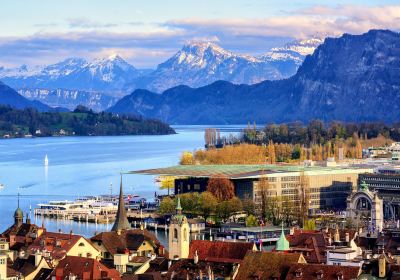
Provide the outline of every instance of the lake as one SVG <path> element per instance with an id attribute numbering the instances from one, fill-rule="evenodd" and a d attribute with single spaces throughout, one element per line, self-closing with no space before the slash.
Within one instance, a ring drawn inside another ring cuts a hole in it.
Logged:
<path id="1" fill-rule="evenodd" d="M 23 139 L 0 139 L 0 183 L 5 186 L 0 192 L 0 233 L 13 223 L 13 214 L 17 206 L 17 193 L 20 193 L 20 206 L 24 213 L 30 213 L 30 208 L 34 209 L 38 203 L 43 203 L 53 200 L 73 199 L 80 196 L 91 195 L 110 194 L 110 183 L 114 194 L 118 192 L 120 173 L 135 170 L 177 165 L 182 151 L 192 151 L 204 146 L 204 129 L 210 126 L 173 126 L 178 134 L 161 136 L 118 136 L 96 137 L 58 137 Z M 154 181 L 154 176 L 131 174 L 123 176 L 124 192 L 137 194 L 148 199 L 153 199 L 155 191 L 160 192 Z M 72 232 L 86 236 L 92 236 L 94 232 L 107 230 L 107 226 L 47 219 L 43 222 L 49 231 L 56 231 L 60 229 L 64 232 Z M 232 133 L 238 133 L 244 126 L 219 126 L 222 135 Z M 44 167 L 44 158 L 47 153 L 49 161 L 49 167 Z M 37 220 L 31 214 L 32 222 L 41 225 L 43 221 Z"/>

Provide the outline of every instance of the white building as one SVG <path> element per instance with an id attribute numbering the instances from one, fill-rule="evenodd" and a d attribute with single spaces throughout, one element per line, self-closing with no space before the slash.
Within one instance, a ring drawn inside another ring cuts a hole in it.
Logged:
<path id="1" fill-rule="evenodd" d="M 333 246 L 327 248 L 327 265 L 352 266 L 356 266 L 361 268 L 364 262 L 362 256 L 362 249 L 355 244 L 354 239 L 357 234 L 355 234 L 354 238 L 349 242 L 349 246 L 336 246 L 338 247 Z"/>

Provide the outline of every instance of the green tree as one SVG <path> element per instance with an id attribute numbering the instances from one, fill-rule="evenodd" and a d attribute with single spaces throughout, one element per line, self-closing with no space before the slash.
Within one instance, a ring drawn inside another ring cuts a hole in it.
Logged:
<path id="1" fill-rule="evenodd" d="M 171 215 L 175 213 L 175 209 L 176 205 L 174 200 L 169 197 L 166 197 L 162 199 L 161 204 L 160 202 L 159 213 L 162 215 Z"/>
<path id="2" fill-rule="evenodd" d="M 205 220 L 206 222 L 209 217 L 210 217 L 212 213 L 215 213 L 217 205 L 218 205 L 218 201 L 213 194 L 207 191 L 202 193 L 201 193 L 199 201 L 199 211 Z"/>
<path id="3" fill-rule="evenodd" d="M 232 215 L 240 211 L 243 209 L 241 200 L 236 197 L 232 198 L 232 199 L 218 203 L 218 204 L 216 208 L 216 212 L 217 216 L 223 220 L 227 219 Z"/>
<path id="4" fill-rule="evenodd" d="M 259 225 L 258 221 L 256 217 L 252 215 L 249 215 L 246 219 L 246 227 L 250 227 L 257 226 Z"/>
<path id="5" fill-rule="evenodd" d="M 256 207 L 254 201 L 251 199 L 250 199 L 247 198 L 242 201 L 242 206 L 244 213 L 245 211 L 247 215 L 254 215 Z"/>
<path id="6" fill-rule="evenodd" d="M 181 203 L 182 208 L 185 213 L 197 214 L 199 212 L 200 204 L 200 194 L 196 192 L 192 193 L 187 193 L 180 195 Z"/>

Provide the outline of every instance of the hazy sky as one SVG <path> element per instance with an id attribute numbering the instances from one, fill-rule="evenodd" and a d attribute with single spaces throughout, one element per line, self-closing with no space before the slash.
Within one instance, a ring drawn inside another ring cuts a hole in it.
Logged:
<path id="1" fill-rule="evenodd" d="M 211 0 L 158 0 L 145 0 L 139 1 L 125 0 L 0 0 L 0 66 L 10 67 L 25 64 L 31 65 L 53 63 L 68 57 L 83 57 L 88 59 L 118 54 L 137 67 L 154 67 L 173 54 L 186 42 L 192 40 L 204 40 L 213 41 L 225 48 L 236 52 L 252 54 L 260 54 L 275 46 L 279 46 L 295 38 L 306 38 L 318 32 L 333 34 L 350 33 L 357 34 L 365 32 L 372 28 L 400 30 L 400 0 L 362 1 L 353 0 L 337 1 Z"/>

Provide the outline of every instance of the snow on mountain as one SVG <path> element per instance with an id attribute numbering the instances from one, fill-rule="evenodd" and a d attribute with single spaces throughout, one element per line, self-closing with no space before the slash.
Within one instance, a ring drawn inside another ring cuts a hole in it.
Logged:
<path id="1" fill-rule="evenodd" d="M 26 88 L 67 89 L 85 91 L 98 91 L 115 93 L 120 91 L 123 86 L 139 76 L 141 72 L 117 55 L 106 58 L 98 59 L 89 62 L 80 58 L 70 58 L 55 64 L 43 67 L 34 71 L 25 71 L 17 69 L 0 69 L 0 78 L 7 84 L 17 89 Z"/>
<path id="2" fill-rule="evenodd" d="M 103 111 L 116 103 L 118 99 L 117 97 L 113 97 L 97 92 L 88 92 L 75 90 L 59 89 L 54 90 L 44 89 L 21 89 L 17 91 L 21 95 L 30 100 L 38 100 L 52 107 L 61 107 L 66 108 L 70 110 L 74 110 L 78 105 L 82 105 L 95 111 Z"/>
<path id="3" fill-rule="evenodd" d="M 78 101 L 84 103 L 89 107 L 95 110 L 100 110 L 111 101 L 106 97 L 100 97 L 95 94 L 99 93 L 114 96 L 126 95 L 138 88 L 147 89 L 159 93 L 169 88 L 181 85 L 186 85 L 192 87 L 201 87 L 219 80 L 225 80 L 237 84 L 252 84 L 267 80 L 280 80 L 294 75 L 306 56 L 313 52 L 315 48 L 323 42 L 323 36 L 316 36 L 308 39 L 291 42 L 282 47 L 272 49 L 268 52 L 258 57 L 231 52 L 212 42 L 190 42 L 184 45 L 178 52 L 161 64 L 154 70 L 138 70 L 118 55 L 113 55 L 106 58 L 100 58 L 90 61 L 80 58 L 69 58 L 55 64 L 30 68 L 24 65 L 18 68 L 10 69 L 0 67 L 0 80 L 19 91 L 29 94 L 35 98 L 54 106 L 56 102 L 61 102 L 63 107 L 72 108 Z M 82 95 L 82 99 L 74 98 L 72 92 Z M 47 94 L 36 94 L 45 90 Z"/>
<path id="4" fill-rule="evenodd" d="M 130 85 L 130 90 L 137 88 L 143 88 L 157 92 L 161 92 L 167 89 L 181 84 L 193 87 L 198 87 L 206 85 L 219 80 L 226 80 L 238 84 L 244 83 L 249 84 L 257 83 L 267 79 L 273 80 L 285 78 L 294 74 L 298 67 L 298 63 L 292 63 L 287 61 L 288 59 L 277 58 L 272 60 L 262 57 L 258 58 L 253 56 L 233 53 L 211 42 L 192 42 L 185 45 L 174 55 L 163 63 L 159 64 L 156 70 L 143 79 L 138 83 Z M 278 65 L 281 59 L 284 65 Z"/>

